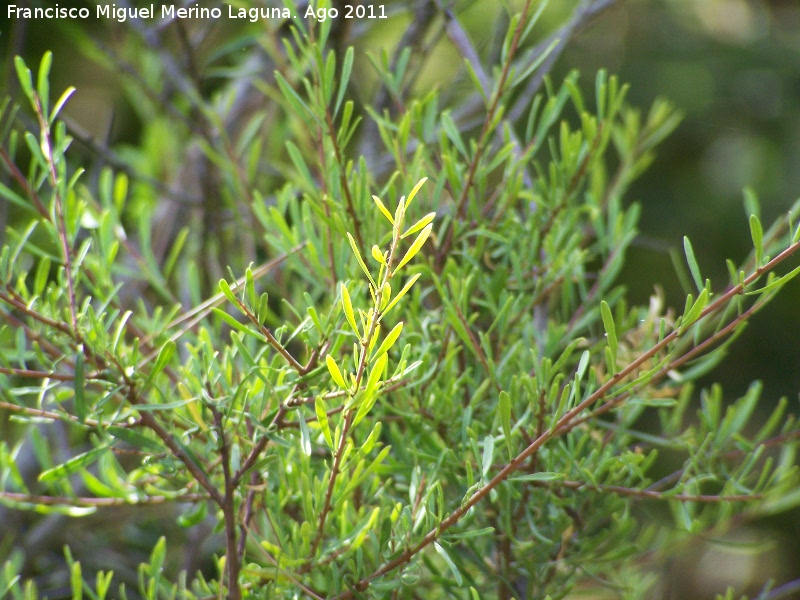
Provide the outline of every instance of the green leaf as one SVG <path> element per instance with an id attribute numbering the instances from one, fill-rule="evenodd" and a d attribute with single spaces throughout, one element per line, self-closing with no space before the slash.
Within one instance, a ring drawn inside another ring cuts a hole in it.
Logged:
<path id="1" fill-rule="evenodd" d="M 325 408 L 324 402 L 320 396 L 317 396 L 315 400 L 315 411 L 319 425 L 328 446 L 334 451 L 334 445 L 332 436 L 328 417 Z"/>
<path id="2" fill-rule="evenodd" d="M 697 261 L 695 257 L 691 243 L 688 237 L 685 235 L 683 239 L 684 243 L 684 247 L 687 263 L 698 291 L 703 290 L 703 284 L 702 279 Z"/>
<path id="3" fill-rule="evenodd" d="M 322 125 L 318 118 L 303 99 L 299 95 L 285 79 L 279 71 L 275 71 L 274 74 L 279 87 L 288 103 L 299 116 L 308 123 L 311 120 L 315 121 L 317 124 Z"/>
<path id="4" fill-rule="evenodd" d="M 37 81 L 37 90 L 41 105 L 42 114 L 46 120 L 49 120 L 48 112 L 49 108 L 49 74 L 52 63 L 52 52 L 48 50 L 43 55 L 40 63 Z"/>
<path id="5" fill-rule="evenodd" d="M 378 398 L 378 388 L 381 382 L 380 379 L 384 372 L 388 361 L 388 355 L 384 353 L 376 362 L 371 370 L 361 403 L 353 422 L 353 426 L 357 425 L 362 419 L 368 415 Z"/>
<path id="6" fill-rule="evenodd" d="M 34 213 L 36 212 L 30 202 L 6 186 L 0 182 L 0 197 L 4 198 L 16 206 L 26 211 Z"/>
<path id="7" fill-rule="evenodd" d="M 232 291 L 228 283 L 225 279 L 220 279 L 218 286 L 220 290 L 223 294 L 233 305 L 238 307 L 239 303 L 236 297 Z"/>
<path id="8" fill-rule="evenodd" d="M 38 480 L 42 483 L 51 483 L 65 478 L 88 466 L 96 461 L 99 456 L 107 450 L 107 447 L 103 446 L 91 450 L 74 457 L 62 464 L 42 472 L 39 476 Z"/>
<path id="9" fill-rule="evenodd" d="M 27 67 L 21 56 L 15 56 L 14 62 L 19 82 L 25 94 L 33 106 L 34 100 L 34 92 L 31 72 Z"/>
<path id="10" fill-rule="evenodd" d="M 754 190 L 749 187 L 745 187 L 743 191 L 743 200 L 746 216 L 755 216 L 760 219 L 760 204 L 757 196 Z"/>
<path id="11" fill-rule="evenodd" d="M 53 109 L 49 117 L 51 126 L 64 106 L 69 99 L 76 90 L 76 88 L 72 86 L 68 86 L 59 98 L 54 105 Z"/>
<path id="12" fill-rule="evenodd" d="M 316 185 L 314 178 L 311 174 L 299 148 L 291 141 L 286 141 L 286 147 L 291 159 L 297 170 L 301 175 L 304 182 L 305 182 L 307 191 L 314 190 Z"/>
<path id="13" fill-rule="evenodd" d="M 150 573 L 149 573 L 151 577 L 158 577 L 162 572 L 166 554 L 166 540 L 164 536 L 160 537 L 151 554 L 149 563 Z"/>
<path id="14" fill-rule="evenodd" d="M 395 326 L 387 335 L 376 351 L 374 356 L 379 358 L 383 354 L 389 351 L 397 340 L 403 328 L 403 322 L 398 322 Z"/>
<path id="15" fill-rule="evenodd" d="M 252 269 L 248 267 L 245 273 L 245 297 L 249 303 L 249 307 L 251 311 L 257 309 L 256 302 L 257 302 L 255 288 L 254 279 Z"/>
<path id="16" fill-rule="evenodd" d="M 372 256 L 379 264 L 384 265 L 386 264 L 386 260 L 383 253 L 377 245 L 373 245 L 371 251 Z"/>
<path id="17" fill-rule="evenodd" d="M 297 411 L 300 432 L 301 434 L 301 447 L 305 456 L 310 456 L 312 451 L 310 432 L 307 424 L 302 414 L 302 411 Z"/>
<path id="18" fill-rule="evenodd" d="M 511 443 L 511 402 L 509 394 L 504 390 L 500 392 L 498 402 L 498 413 L 506 444 L 510 457 L 514 457 L 513 449 Z"/>
<path id="19" fill-rule="evenodd" d="M 436 215 L 436 212 L 431 212 L 418 221 L 413 225 L 404 233 L 400 237 L 402 239 L 420 230 L 425 227 L 432 222 Z"/>
<path id="20" fill-rule="evenodd" d="M 564 473 L 552 472 L 536 472 L 538 473 L 527 474 L 510 477 L 508 481 L 519 482 L 549 482 L 562 480 L 566 477 Z"/>
<path id="21" fill-rule="evenodd" d="M 343 309 L 347 320 L 350 326 L 359 338 L 361 336 L 355 319 L 350 296 L 347 288 L 343 282 L 340 285 Z"/>
<path id="22" fill-rule="evenodd" d="M 360 252 L 352 235 L 347 231 L 347 236 L 352 250 L 360 266 L 367 277 L 369 281 L 372 285 L 375 290 L 378 287 L 372 277 L 366 265 L 363 260 Z"/>
<path id="23" fill-rule="evenodd" d="M 456 581 L 457 585 L 462 586 L 463 580 L 459 570 L 448 554 L 442 546 L 438 542 L 434 542 L 434 546 L 437 551 L 442 557 L 445 561 L 449 567 Z"/>
<path id="24" fill-rule="evenodd" d="M 448 540 L 459 540 L 472 538 L 490 534 L 495 531 L 495 527 L 485 527 L 483 528 L 475 529 L 447 535 Z"/>
<path id="25" fill-rule="evenodd" d="M 618 346 L 617 339 L 617 332 L 613 316 L 607 302 L 604 299 L 600 304 L 600 314 L 603 319 L 603 326 L 606 331 L 606 340 L 608 341 L 609 357 L 612 362 L 608 366 L 612 375 L 616 372 L 617 356 L 617 350 Z"/>
<path id="26" fill-rule="evenodd" d="M 352 69 L 354 58 L 354 50 L 352 46 L 349 46 L 346 51 L 342 65 L 341 74 L 338 91 L 333 113 L 334 115 L 338 114 L 340 106 L 345 94 Z"/>
<path id="27" fill-rule="evenodd" d="M 428 224 L 422 231 L 412 244 L 401 261 L 394 270 L 395 274 L 418 253 L 429 236 L 432 230 L 432 224 Z"/>
<path id="28" fill-rule="evenodd" d="M 367 382 L 364 394 L 368 397 L 372 396 L 376 391 L 381 382 L 381 377 L 385 370 L 388 362 L 388 353 L 382 353 L 372 366 Z"/>
<path id="29" fill-rule="evenodd" d="M 246 325 L 240 322 L 232 316 L 220 309 L 212 306 L 212 312 L 218 316 L 236 330 L 251 336 L 260 341 L 264 341 L 264 340 L 260 333 L 252 330 Z"/>
<path id="30" fill-rule="evenodd" d="M 615 322 L 609 306 L 605 301 L 601 301 L 601 314 L 609 347 L 614 357 L 616 358 L 618 347 L 618 342 L 615 329 Z"/>
<path id="31" fill-rule="evenodd" d="M 331 376 L 336 384 L 343 389 L 347 391 L 347 386 L 340 370 L 334 358 L 329 354 L 326 357 L 326 361 L 327 367 Z"/>
<path id="32" fill-rule="evenodd" d="M 163 371 L 170 362 L 176 351 L 176 344 L 174 340 L 168 340 L 160 350 L 152 370 L 148 378 L 148 382 L 151 380 Z"/>
<path id="33" fill-rule="evenodd" d="M 448 110 L 441 115 L 441 124 L 444 131 L 447 136 L 456 148 L 462 157 L 466 158 L 468 156 L 467 151 L 460 133 L 457 126 L 450 115 Z"/>
<path id="34" fill-rule="evenodd" d="M 484 86 L 481 79 L 475 71 L 475 69 L 471 62 L 467 59 L 464 59 L 464 64 L 467 70 L 467 72 L 477 90 L 480 93 L 485 105 L 488 105 L 489 100 L 484 89 Z"/>
<path id="35" fill-rule="evenodd" d="M 50 256 L 44 256 L 39 260 L 34 281 L 33 293 L 38 296 L 41 296 L 46 286 L 49 276 L 51 261 Z"/>
<path id="36" fill-rule="evenodd" d="M 696 321 L 707 304 L 709 296 L 708 288 L 703 288 L 701 293 L 688 311 L 685 311 L 679 330 L 679 334 L 683 334 L 686 330 L 689 327 Z"/>
<path id="37" fill-rule="evenodd" d="M 269 313 L 269 299 L 268 294 L 265 292 L 261 294 L 258 305 L 257 314 L 256 312 L 258 323 L 263 326 L 266 321 L 267 317 Z"/>
<path id="38" fill-rule="evenodd" d="M 423 177 L 415 186 L 412 190 L 408 196 L 405 201 L 405 206 L 406 210 L 407 210 L 417 193 L 426 181 L 427 181 L 428 177 Z"/>
<path id="39" fill-rule="evenodd" d="M 204 501 L 200 501 L 190 508 L 190 510 L 181 514 L 177 519 L 177 523 L 180 527 L 187 528 L 191 527 L 200 523 L 204 520 L 208 512 L 208 503 Z"/>
<path id="40" fill-rule="evenodd" d="M 489 435 L 484 437 L 483 443 L 482 466 L 482 474 L 485 479 L 487 477 L 492 465 L 494 450 L 494 441 L 493 436 Z"/>
<path id="41" fill-rule="evenodd" d="M 391 224 L 394 225 L 394 219 L 391 213 L 377 196 L 373 195 L 372 198 L 375 203 L 384 216 L 388 219 Z"/>
<path id="42" fill-rule="evenodd" d="M 153 454 L 163 453 L 166 449 L 161 444 L 139 432 L 127 428 L 115 426 L 110 426 L 106 431 L 113 437 L 145 452 Z"/>
<path id="43" fill-rule="evenodd" d="M 74 391 L 75 413 L 81 423 L 85 422 L 87 412 L 85 396 L 85 381 L 84 377 L 85 363 L 85 358 L 81 348 L 77 354 L 75 368 Z"/>
<path id="44" fill-rule="evenodd" d="M 159 403 L 137 404 L 135 405 L 135 409 L 140 412 L 148 412 L 172 410 L 196 401 L 195 396 L 190 398 L 186 398 L 165 403 Z"/>
<path id="45" fill-rule="evenodd" d="M 72 600 L 82 600 L 84 595 L 83 592 L 83 583 L 80 562 L 75 561 L 70 566 L 70 579 L 72 595 Z"/>
<path id="46" fill-rule="evenodd" d="M 381 319 L 389 312 L 410 289 L 419 277 L 420 277 L 421 273 L 417 273 L 410 278 L 394 299 L 392 299 L 386 307 L 382 311 L 381 315 Z"/>
<path id="47" fill-rule="evenodd" d="M 755 214 L 751 214 L 749 220 L 751 236 L 754 245 L 755 259 L 755 266 L 758 268 L 762 266 L 763 252 L 763 231 L 762 226 L 758 218 Z"/>
<path id="48" fill-rule="evenodd" d="M 755 290 L 746 292 L 745 295 L 761 294 L 783 286 L 800 273 L 800 265 L 788 273 L 780 277 L 777 277 L 770 281 L 762 288 Z"/>

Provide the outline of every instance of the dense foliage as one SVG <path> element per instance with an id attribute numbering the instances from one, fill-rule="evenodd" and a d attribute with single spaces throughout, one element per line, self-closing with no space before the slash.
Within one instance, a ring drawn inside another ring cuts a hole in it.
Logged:
<path id="1" fill-rule="evenodd" d="M 0 259 L 0 397 L 5 441 L 0 444 L 0 497 L 5 521 L 25 511 L 85 519 L 122 508 L 149 520 L 156 506 L 174 525 L 135 567 L 121 560 L 113 575 L 102 556 L 72 557 L 64 579 L 19 577 L 29 557 L 17 549 L 5 555 L 0 590 L 11 598 L 80 597 L 565 597 L 577 586 L 605 588 L 612 597 L 639 598 L 659 588 L 653 554 L 697 533 L 725 530 L 734 515 L 747 519 L 782 509 L 797 481 L 794 446 L 799 430 L 783 399 L 764 423 L 750 423 L 761 394 L 758 384 L 726 407 L 720 386 L 697 393 L 690 382 L 712 370 L 747 323 L 800 269 L 787 266 L 800 246 L 799 204 L 765 231 L 753 192 L 745 201 L 754 250 L 742 266 L 729 261 L 727 284 L 704 279 L 688 237 L 683 244 L 692 291 L 681 310 L 668 310 L 657 292 L 646 306 L 631 305 L 616 280 L 636 234 L 640 209 L 625 196 L 681 117 L 663 100 L 642 112 L 626 103 L 627 87 L 601 69 L 587 95 L 574 72 L 558 83 L 545 75 L 569 33 L 607 3 L 583 2 L 549 40 L 534 38 L 544 5 L 529 0 L 504 17 L 498 46 L 482 58 L 453 14 L 444 11 L 444 32 L 464 57 L 473 93 L 420 86 L 437 5 L 421 1 L 394 54 L 370 55 L 377 79 L 369 91 L 351 79 L 358 57 L 342 21 L 295 19 L 178 61 L 158 29 L 140 25 L 147 51 L 134 39 L 127 48 L 128 86 L 144 129 L 140 146 L 112 151 L 94 144 L 108 165 L 86 174 L 70 157 L 75 134 L 58 118 L 73 89 L 51 101 L 49 52 L 34 75 L 20 58 L 16 70 L 31 120 L 6 101 L 0 126 L 3 199 L 15 209 Z M 201 552 L 194 530 L 210 544 L 211 565 L 182 566 L 168 550 L 173 542 Z M 645 502 L 668 506 L 675 524 L 643 516 Z"/>

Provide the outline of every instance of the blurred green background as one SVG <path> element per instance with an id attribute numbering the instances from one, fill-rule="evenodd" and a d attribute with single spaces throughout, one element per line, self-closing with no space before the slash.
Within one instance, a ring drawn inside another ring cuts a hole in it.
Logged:
<path id="1" fill-rule="evenodd" d="M 726 258 L 743 263 L 751 244 L 741 188 L 749 185 L 760 198 L 762 220 L 766 226 L 781 215 L 800 194 L 800 1 L 790 0 L 617 0 L 574 35 L 551 71 L 556 82 L 573 67 L 581 70 L 583 87 L 591 91 L 597 69 L 604 68 L 631 84 L 629 100 L 644 111 L 657 96 L 669 99 L 686 115 L 678 130 L 659 147 L 657 161 L 635 185 L 629 199 L 642 203 L 641 234 L 622 274 L 632 302 L 645 303 L 658 284 L 663 290 L 668 305 L 682 309 L 685 294 L 670 253 L 682 259 L 684 234 L 691 239 L 702 270 L 719 291 L 727 284 Z M 72 127 L 125 157 L 132 147 L 147 147 L 149 130 L 130 81 L 108 66 L 108 58 L 135 41 L 138 35 L 132 25 L 90 20 L 12 21 L 4 11 L 0 16 L 0 92 L 18 94 L 11 57 L 18 53 L 35 66 L 45 49 L 54 51 L 51 87 L 55 95 L 70 84 L 79 89 L 65 112 Z M 764 402 L 772 403 L 787 395 L 796 414 L 800 395 L 800 278 L 788 284 L 778 299 L 753 319 L 746 333 L 734 344 L 726 361 L 700 384 L 720 381 L 730 399 L 740 396 L 755 378 L 764 381 Z M 787 578 L 797 577 L 800 552 L 800 519 L 783 517 L 764 523 L 760 534 L 745 529 L 734 533 L 758 545 L 775 539 L 783 544 L 743 564 L 722 550 L 700 545 L 663 568 L 693 590 L 692 597 L 712 597 L 722 584 L 759 585 L 765 573 Z M 372 27 L 356 23 L 348 34 L 359 50 L 354 75 L 356 94 L 366 103 L 378 81 L 362 50 L 393 46 L 408 23 L 412 2 L 386 1 L 391 18 Z M 436 86 L 449 94 L 467 94 L 473 89 L 461 65 L 461 56 L 444 36 L 434 47 L 419 86 Z M 509 2 L 482 0 L 458 1 L 451 4 L 479 52 L 490 47 L 495 28 L 489 25 Z M 209 52 L 216 42 L 243 41 L 262 26 L 222 19 L 205 32 L 203 52 Z M 539 33 L 542 38 L 558 28 L 580 2 L 552 0 Z M 224 70 L 246 59 L 231 52 L 216 64 L 221 76 L 202 79 L 207 92 L 225 82 Z M 73 161 L 86 161 L 89 178 L 96 176 L 97 153 L 77 140 L 73 146 Z M 139 165 L 149 176 L 166 178 L 178 165 L 165 160 L 157 165 Z M 20 217 L 7 206 L 0 205 L 0 232 Z M 663 597 L 682 598 L 691 594 L 677 583 Z M 700 574 L 694 579 L 682 571 L 689 562 Z M 94 15 L 95 2 L 73 2 L 68 5 L 89 7 Z M 31 2 L 38 7 L 56 3 Z"/>

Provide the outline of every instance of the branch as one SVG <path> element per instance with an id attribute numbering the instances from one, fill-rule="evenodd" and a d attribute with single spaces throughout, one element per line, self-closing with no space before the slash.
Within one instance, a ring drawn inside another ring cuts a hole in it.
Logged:
<path id="1" fill-rule="evenodd" d="M 442 536 L 444 532 L 460 521 L 471 509 L 489 495 L 491 491 L 497 487 L 522 466 L 525 460 L 534 454 L 546 443 L 552 439 L 563 436 L 578 424 L 580 414 L 607 394 L 615 386 L 637 371 L 643 365 L 682 333 L 682 326 L 678 326 L 673 331 L 627 366 L 612 377 L 603 385 L 559 419 L 551 428 L 539 436 L 483 486 L 476 491 L 461 505 L 424 536 L 417 544 L 410 546 L 398 556 L 358 582 L 352 589 L 335 597 L 343 600 L 353 598 L 356 592 L 365 591 L 374 580 L 411 561 L 413 557 Z M 693 325 L 722 308 L 736 296 L 742 294 L 747 287 L 800 249 L 800 242 L 796 242 L 772 259 L 764 267 L 759 267 L 741 283 L 730 288 L 716 300 L 705 308 Z M 603 405 L 608 410 L 632 394 L 630 389 Z M 666 368 L 659 373 L 666 374 Z"/>
<path id="2" fill-rule="evenodd" d="M 584 482 L 567 480 L 553 483 L 533 482 L 538 487 L 559 486 L 574 490 L 592 490 L 642 498 L 644 499 L 665 501 L 674 500 L 685 502 L 715 503 L 732 502 L 745 502 L 764 498 L 764 494 L 757 493 L 749 494 L 722 495 L 706 494 L 675 494 L 647 489 L 642 489 L 611 485 L 595 484 Z"/>
<path id="3" fill-rule="evenodd" d="M 151 505 L 158 505 L 173 502 L 202 502 L 210 499 L 208 495 L 202 494 L 190 493 L 173 496 L 150 496 L 133 500 L 117 497 L 105 498 L 48 496 L 0 491 L 0 500 L 4 499 L 11 502 L 51 506 L 58 506 L 88 508 L 100 508 L 122 506 Z"/>

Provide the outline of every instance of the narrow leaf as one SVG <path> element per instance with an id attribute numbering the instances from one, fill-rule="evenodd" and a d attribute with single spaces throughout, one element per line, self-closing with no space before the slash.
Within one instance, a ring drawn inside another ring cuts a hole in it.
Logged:
<path id="1" fill-rule="evenodd" d="M 438 542 L 434 542 L 434 546 L 437 551 L 442 557 L 448 565 L 456 581 L 457 585 L 462 586 L 463 580 L 459 570 L 448 554 L 442 546 Z"/>
<path id="2" fill-rule="evenodd" d="M 49 102 L 49 80 L 48 80 L 51 64 L 52 66 L 52 52 L 48 50 L 44 53 L 40 62 L 39 70 L 37 80 L 37 90 L 42 108 L 42 113 L 46 120 L 48 118 Z"/>
<path id="3" fill-rule="evenodd" d="M 381 382 L 380 379 L 385 369 L 388 362 L 388 354 L 385 353 L 381 355 L 373 365 L 369 375 L 365 390 L 365 396 L 369 397 L 374 394 Z"/>
<path id="4" fill-rule="evenodd" d="M 800 265 L 782 277 L 777 277 L 762 288 L 744 293 L 747 295 L 761 294 L 768 291 L 781 287 L 800 273 Z"/>
<path id="5" fill-rule="evenodd" d="M 606 333 L 607 341 L 613 355 L 616 357 L 618 344 L 615 328 L 614 318 L 613 317 L 609 306 L 605 301 L 601 301 L 601 313 L 602 319 Z"/>
<path id="6" fill-rule="evenodd" d="M 85 365 L 85 358 L 81 345 L 76 357 L 75 368 L 74 391 L 75 413 L 81 423 L 85 422 L 87 411 L 85 397 L 85 381 L 84 377 Z"/>
<path id="7" fill-rule="evenodd" d="M 315 411 L 320 428 L 328 446 L 333 450 L 334 449 L 334 445 L 329 422 L 324 403 L 319 395 L 315 401 Z"/>
<path id="8" fill-rule="evenodd" d="M 266 321 L 267 317 L 269 313 L 269 299 L 268 294 L 265 292 L 261 294 L 258 306 L 257 313 L 257 319 L 259 324 L 263 326 Z"/>
<path id="9" fill-rule="evenodd" d="M 386 307 L 386 308 L 382 310 L 381 318 L 386 315 L 409 290 L 420 276 L 420 273 L 417 273 L 410 278 L 394 299 L 393 298 Z"/>
<path id="10" fill-rule="evenodd" d="M 498 408 L 498 412 L 503 433 L 508 451 L 512 458 L 514 455 L 511 443 L 511 403 L 509 394 L 505 391 L 501 391 L 499 395 Z"/>
<path id="11" fill-rule="evenodd" d="M 441 116 L 441 121 L 442 127 L 447 136 L 456 148 L 462 157 L 467 157 L 467 150 L 457 126 L 448 112 L 444 112 Z"/>
<path id="12" fill-rule="evenodd" d="M 691 243 L 688 237 L 684 235 L 684 248 L 688 266 L 698 291 L 703 290 L 703 283 L 698 264 L 695 257 Z"/>
<path id="13" fill-rule="evenodd" d="M 415 240 L 403 258 L 394 270 L 395 273 L 415 256 L 420 250 L 432 231 L 432 223 L 426 226 Z"/>
<path id="14" fill-rule="evenodd" d="M 338 91 L 333 113 L 335 115 L 338 113 L 340 106 L 345 94 L 352 69 L 354 58 L 354 50 L 352 46 L 348 47 L 343 61 Z"/>
<path id="15" fill-rule="evenodd" d="M 63 107 L 72 95 L 76 90 L 76 88 L 70 85 L 62 94 L 56 102 L 50 115 L 50 124 L 54 121 Z"/>
<path id="16" fill-rule="evenodd" d="M 329 354 L 326 357 L 326 362 L 329 372 L 335 383 L 341 387 L 341 388 L 346 390 L 347 388 L 345 381 L 339 368 L 334 358 Z"/>
<path id="17" fill-rule="evenodd" d="M 139 432 L 127 428 L 112 426 L 107 429 L 108 433 L 115 438 L 132 446 L 148 453 L 161 453 L 166 450 L 162 445 Z"/>
<path id="18" fill-rule="evenodd" d="M 750 230 L 755 252 L 755 263 L 756 267 L 760 267 L 763 259 L 763 231 L 762 226 L 758 218 L 755 214 L 751 214 L 749 220 Z"/>
<path id="19" fill-rule="evenodd" d="M 263 342 L 263 337 L 258 333 L 254 331 L 224 311 L 216 307 L 212 307 L 212 312 L 224 320 L 229 325 L 236 330 L 251 336 Z"/>
<path id="20" fill-rule="evenodd" d="M 208 502 L 201 501 L 192 506 L 188 511 L 181 514 L 176 521 L 179 526 L 184 528 L 188 528 L 198 524 L 204 520 L 208 512 Z"/>
<path id="21" fill-rule="evenodd" d="M 690 326 L 695 322 L 707 304 L 709 296 L 708 289 L 704 288 L 689 310 L 685 312 L 680 327 L 680 335 Z"/>
<path id="22" fill-rule="evenodd" d="M 306 456 L 310 456 L 312 451 L 310 434 L 308 426 L 302 414 L 302 411 L 297 411 L 300 431 L 301 433 L 301 445 L 303 452 Z"/>
<path id="23" fill-rule="evenodd" d="M 43 292 L 46 286 L 49 276 L 51 261 L 50 256 L 45 256 L 40 259 L 38 264 L 35 277 L 33 290 L 35 295 L 40 296 Z"/>
<path id="24" fill-rule="evenodd" d="M 362 256 L 352 235 L 347 231 L 347 236 L 352 250 L 360 266 L 375 290 L 378 287 L 372 277 L 366 265 L 363 260 Z"/>
<path id="25" fill-rule="evenodd" d="M 373 245 L 371 251 L 373 257 L 379 264 L 386 265 L 386 260 L 383 254 L 380 249 L 377 245 Z"/>
<path id="26" fill-rule="evenodd" d="M 16 56 L 14 61 L 18 79 L 23 90 L 32 104 L 34 95 L 32 77 L 31 71 L 27 67 L 24 61 L 20 56 Z"/>
<path id="27" fill-rule="evenodd" d="M 176 344 L 174 340 L 169 340 L 164 345 L 159 352 L 153 370 L 150 375 L 151 378 L 158 374 L 168 365 L 175 353 L 176 349 Z"/>
<path id="28" fill-rule="evenodd" d="M 405 202 L 405 208 L 407 209 L 410 205 L 415 196 L 422 186 L 427 180 L 427 177 L 423 177 L 416 185 L 412 190 L 408 196 Z"/>
<path id="29" fill-rule="evenodd" d="M 77 472 L 93 463 L 102 453 L 106 451 L 106 447 L 99 447 L 74 457 L 62 464 L 42 472 L 39 476 L 40 483 L 49 483 L 57 481 Z"/>
<path id="30" fill-rule="evenodd" d="M 389 221 L 394 226 L 394 219 L 390 212 L 382 202 L 377 196 L 373 195 L 372 197 L 374 202 L 382 213 Z"/>
<path id="31" fill-rule="evenodd" d="M 397 340 L 402 330 L 403 322 L 399 322 L 387 335 L 376 351 L 375 356 L 379 358 L 383 354 L 387 352 L 394 344 Z"/>
<path id="32" fill-rule="evenodd" d="M 482 458 L 482 474 L 485 479 L 487 477 L 493 461 L 494 445 L 494 440 L 491 435 L 487 435 L 484 439 L 483 447 L 484 447 Z"/>
<path id="33" fill-rule="evenodd" d="M 220 290 L 229 301 L 233 304 L 238 307 L 239 304 L 228 283 L 225 279 L 220 279 L 218 286 Z"/>
<path id="34" fill-rule="evenodd" d="M 406 237 L 422 229 L 432 222 L 436 215 L 434 211 L 425 216 L 416 223 L 409 228 L 406 232 L 401 235 L 401 239 Z"/>
<path id="35" fill-rule="evenodd" d="M 548 482 L 561 480 L 565 478 L 564 473 L 550 472 L 538 472 L 536 473 L 528 474 L 511 477 L 510 476 L 509 481 L 520 482 Z"/>
<path id="36" fill-rule="evenodd" d="M 350 296 L 346 286 L 342 282 L 341 285 L 342 305 L 347 320 L 349 324 L 358 337 L 361 335 L 357 326 L 353 310 Z"/>

